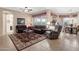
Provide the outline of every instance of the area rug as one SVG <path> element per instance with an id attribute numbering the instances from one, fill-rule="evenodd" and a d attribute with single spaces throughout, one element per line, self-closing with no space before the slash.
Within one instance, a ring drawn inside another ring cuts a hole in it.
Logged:
<path id="1" fill-rule="evenodd" d="M 15 34 L 10 34 L 9 36 L 11 39 L 17 50 L 20 51 L 30 46 L 43 40 L 47 38 L 43 35 L 38 34 L 34 33 L 17 33 Z"/>

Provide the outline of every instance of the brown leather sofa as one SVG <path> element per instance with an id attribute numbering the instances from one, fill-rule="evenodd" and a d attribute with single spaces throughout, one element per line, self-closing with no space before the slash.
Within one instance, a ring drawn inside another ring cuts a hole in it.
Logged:
<path id="1" fill-rule="evenodd" d="M 42 25 L 36 25 L 29 28 L 31 29 L 36 33 L 40 34 L 44 34 L 46 32 L 45 28 L 46 30 L 46 26 Z"/>
<path id="2" fill-rule="evenodd" d="M 57 31 L 51 31 L 49 35 L 48 36 L 49 39 L 58 39 L 59 36 L 62 29 L 62 26 L 57 26 L 56 30 L 57 28 Z"/>
<path id="3" fill-rule="evenodd" d="M 24 33 L 26 31 L 23 31 L 27 29 L 27 26 L 25 25 L 16 25 L 16 33 Z"/>

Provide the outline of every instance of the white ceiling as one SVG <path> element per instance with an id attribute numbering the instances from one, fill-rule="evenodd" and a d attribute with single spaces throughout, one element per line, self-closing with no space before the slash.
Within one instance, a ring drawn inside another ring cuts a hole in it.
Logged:
<path id="1" fill-rule="evenodd" d="M 32 11 L 27 13 L 32 14 L 34 14 L 39 13 L 47 9 L 49 9 L 53 12 L 61 14 L 66 13 L 72 13 L 79 12 L 79 7 L 28 7 L 33 10 Z M 7 9 L 13 10 L 21 12 L 24 12 L 25 7 L 4 7 Z"/>
<path id="2" fill-rule="evenodd" d="M 31 14 L 35 14 L 43 12 L 47 9 L 43 7 L 30 7 L 28 8 L 33 10 L 29 12 L 25 12 Z M 26 7 L 5 7 L 4 9 L 14 10 L 15 11 L 24 12 L 25 8 Z"/>
<path id="3" fill-rule="evenodd" d="M 72 13 L 79 12 L 79 7 L 55 7 L 51 8 L 47 8 L 50 9 L 55 12 L 58 13 Z"/>

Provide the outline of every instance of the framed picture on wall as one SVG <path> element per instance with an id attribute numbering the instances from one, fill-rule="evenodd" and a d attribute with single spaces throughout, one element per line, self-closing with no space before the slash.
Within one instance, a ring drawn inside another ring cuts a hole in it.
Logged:
<path id="1" fill-rule="evenodd" d="M 17 25 L 24 25 L 25 23 L 25 18 L 17 18 Z"/>

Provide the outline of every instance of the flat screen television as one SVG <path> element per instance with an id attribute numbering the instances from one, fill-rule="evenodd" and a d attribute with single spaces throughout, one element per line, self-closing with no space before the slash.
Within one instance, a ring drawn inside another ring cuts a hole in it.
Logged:
<path id="1" fill-rule="evenodd" d="M 25 18 L 17 18 L 17 25 L 24 25 L 25 23 Z"/>

